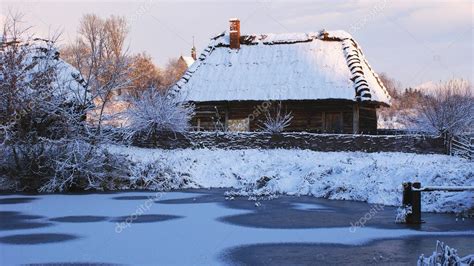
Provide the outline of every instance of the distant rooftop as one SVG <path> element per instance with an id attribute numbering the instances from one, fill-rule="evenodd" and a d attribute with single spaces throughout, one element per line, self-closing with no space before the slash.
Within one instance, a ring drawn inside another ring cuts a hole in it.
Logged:
<path id="1" fill-rule="evenodd" d="M 184 61 L 188 68 L 196 61 L 192 58 L 194 57 L 188 56 L 181 56 L 180 58 Z"/>

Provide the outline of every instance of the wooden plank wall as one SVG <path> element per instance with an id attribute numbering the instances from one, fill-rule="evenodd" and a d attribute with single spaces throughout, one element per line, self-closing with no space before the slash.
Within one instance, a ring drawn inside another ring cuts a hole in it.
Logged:
<path id="1" fill-rule="evenodd" d="M 289 127 L 284 130 L 288 132 L 300 132 L 302 131 L 316 133 L 353 133 L 353 106 L 355 103 L 351 101 L 283 101 L 281 109 L 292 113 L 293 119 Z M 216 129 L 216 122 L 225 125 L 225 119 L 241 119 L 250 118 L 250 131 L 260 131 L 259 126 L 265 118 L 265 109 L 274 112 L 279 103 L 273 102 L 245 101 L 239 102 L 206 102 L 194 103 L 196 107 L 196 114 L 192 120 L 192 124 L 196 129 L 199 121 L 200 130 L 208 131 Z M 360 107 L 360 133 L 364 133 L 371 134 L 376 132 L 377 127 L 376 106 L 372 104 L 370 105 L 364 105 L 359 103 Z M 336 132 L 328 130 L 325 124 L 325 115 L 328 113 L 339 113 L 342 118 L 342 131 Z"/>

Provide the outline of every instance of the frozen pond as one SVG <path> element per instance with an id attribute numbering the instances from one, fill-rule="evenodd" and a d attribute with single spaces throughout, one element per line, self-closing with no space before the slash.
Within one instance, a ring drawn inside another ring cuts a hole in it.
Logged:
<path id="1" fill-rule="evenodd" d="M 307 264 L 335 262 L 341 263 L 353 261 L 364 263 L 395 262 L 413 264 L 421 253 L 432 254 L 437 239 L 444 240 L 462 255 L 474 253 L 474 221 L 458 219 L 453 215 L 441 214 L 424 214 L 423 218 L 428 222 L 418 227 L 394 224 L 395 208 L 378 206 L 355 202 L 326 200 L 307 197 L 282 197 L 269 201 L 262 201 L 256 206 L 255 202 L 242 198 L 226 201 L 223 195 L 224 190 L 192 190 L 177 192 L 131 192 L 73 195 L 0 195 L 0 265 L 33 264 L 99 264 L 194 265 L 278 263 L 283 264 Z"/>

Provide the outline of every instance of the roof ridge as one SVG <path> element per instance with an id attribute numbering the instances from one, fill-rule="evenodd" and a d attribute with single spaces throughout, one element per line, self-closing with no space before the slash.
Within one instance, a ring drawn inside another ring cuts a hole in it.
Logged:
<path id="1" fill-rule="evenodd" d="M 356 99 L 361 101 L 366 100 L 371 100 L 372 98 L 371 91 L 369 86 L 364 72 L 362 68 L 361 61 L 363 61 L 367 67 L 370 72 L 374 77 L 384 93 L 389 99 L 391 98 L 387 90 L 377 74 L 372 68 L 365 57 L 362 50 L 356 41 L 352 38 L 343 41 L 343 48 L 346 58 L 349 69 L 353 76 L 351 79 L 354 83 L 354 87 L 356 91 Z"/>

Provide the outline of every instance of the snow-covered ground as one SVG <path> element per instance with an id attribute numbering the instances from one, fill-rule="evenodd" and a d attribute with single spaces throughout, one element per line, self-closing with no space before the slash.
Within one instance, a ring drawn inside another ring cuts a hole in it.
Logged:
<path id="1" fill-rule="evenodd" d="M 400 206 L 402 195 L 402 182 L 411 181 L 421 182 L 422 186 L 474 186 L 474 164 L 466 159 L 441 155 L 426 155 L 402 153 L 324 152 L 317 152 L 305 150 L 255 150 L 187 149 L 175 150 L 147 149 L 119 146 L 109 146 L 111 152 L 129 155 L 130 159 L 138 163 L 138 167 L 150 166 L 166 173 L 168 177 L 177 177 L 189 179 L 188 187 L 226 187 L 237 189 L 240 195 L 255 195 L 273 193 L 293 195 L 310 195 L 332 199 L 364 201 L 395 206 Z M 440 192 L 422 193 L 422 211 L 449 212 L 466 210 L 473 207 L 473 192 L 450 193 Z M 256 189 L 255 182 L 265 176 L 271 179 L 265 186 Z"/>

